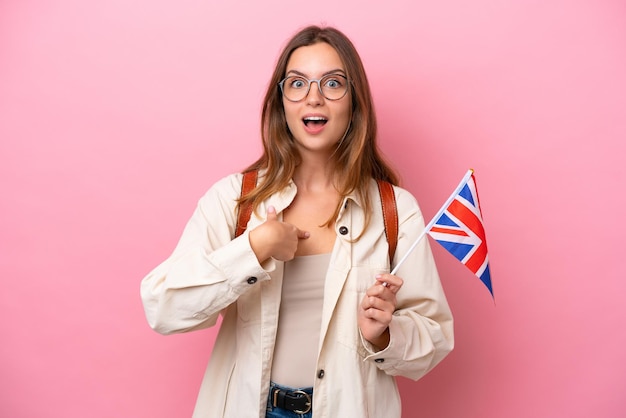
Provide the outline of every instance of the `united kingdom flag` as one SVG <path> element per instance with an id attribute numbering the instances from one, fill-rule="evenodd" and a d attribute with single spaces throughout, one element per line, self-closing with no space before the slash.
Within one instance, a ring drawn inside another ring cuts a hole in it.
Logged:
<path id="1" fill-rule="evenodd" d="M 473 170 L 466 183 L 460 187 L 460 190 L 435 222 L 428 232 L 431 237 L 439 243 L 455 257 L 469 268 L 485 284 L 493 298 L 486 239 Z"/>

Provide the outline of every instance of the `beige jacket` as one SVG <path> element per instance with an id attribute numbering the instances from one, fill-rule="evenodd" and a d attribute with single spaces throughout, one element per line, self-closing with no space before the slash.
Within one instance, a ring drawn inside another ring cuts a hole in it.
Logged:
<path id="1" fill-rule="evenodd" d="M 235 201 L 240 195 L 242 175 L 234 174 L 219 181 L 201 199 L 172 255 L 142 280 L 141 293 L 148 322 L 158 333 L 167 334 L 197 330 L 215 325 L 221 313 L 223 319 L 200 390 L 194 414 L 196 418 L 229 418 L 264 417 L 280 303 L 283 263 L 272 259 L 260 266 L 251 248 L 247 233 L 233 239 L 236 221 Z M 396 274 L 405 280 L 397 295 L 397 309 L 390 325 L 390 343 L 386 349 L 377 352 L 361 337 L 357 324 L 357 307 L 378 272 L 389 272 L 388 252 L 376 182 L 371 180 L 374 213 L 369 228 L 355 244 L 350 240 L 359 235 L 364 225 L 364 214 L 357 196 L 348 196 L 336 221 L 337 237 L 326 278 L 320 339 L 313 399 L 313 417 L 393 418 L 401 415 L 400 399 L 394 376 L 400 375 L 417 380 L 439 363 L 453 349 L 453 320 L 438 275 L 427 239 L 423 239 Z M 424 227 L 423 217 L 413 196 L 405 190 L 395 187 L 399 219 L 399 233 L 395 262 L 402 257 Z M 267 206 L 273 205 L 279 214 L 290 204 L 296 193 L 296 185 L 292 184 L 262 204 L 258 216 L 252 215 L 247 232 L 264 221 Z"/>

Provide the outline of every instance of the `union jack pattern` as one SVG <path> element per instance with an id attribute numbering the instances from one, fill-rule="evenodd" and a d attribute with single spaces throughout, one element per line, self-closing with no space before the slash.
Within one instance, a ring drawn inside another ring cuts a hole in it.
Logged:
<path id="1" fill-rule="evenodd" d="M 472 172 L 467 182 L 427 233 L 439 243 L 456 258 L 472 271 L 485 284 L 493 298 L 486 239 L 474 176 Z"/>

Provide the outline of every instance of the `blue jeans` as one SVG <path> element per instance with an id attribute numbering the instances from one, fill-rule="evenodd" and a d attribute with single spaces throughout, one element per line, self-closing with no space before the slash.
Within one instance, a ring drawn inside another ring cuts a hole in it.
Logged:
<path id="1" fill-rule="evenodd" d="M 313 387 L 303 388 L 292 388 L 283 386 L 270 382 L 270 388 L 268 396 L 266 415 L 266 418 L 312 418 L 312 410 L 311 410 L 304 414 L 300 414 L 289 410 L 278 407 L 273 407 L 273 394 L 275 389 L 280 389 L 292 392 L 297 390 L 302 391 L 310 395 L 312 400 L 313 392 Z"/>

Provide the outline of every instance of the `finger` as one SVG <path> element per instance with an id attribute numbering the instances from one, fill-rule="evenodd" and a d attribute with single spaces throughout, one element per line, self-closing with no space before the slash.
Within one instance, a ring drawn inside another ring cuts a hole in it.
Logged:
<path id="1" fill-rule="evenodd" d="M 385 309 L 380 309 L 376 307 L 371 307 L 364 310 L 363 314 L 366 318 L 374 320 L 383 324 L 388 325 L 391 321 L 391 319 L 393 314 L 393 310 Z"/>
<path id="2" fill-rule="evenodd" d="M 372 307 L 385 310 L 391 312 L 395 311 L 397 304 L 396 294 L 391 290 L 380 285 L 374 285 L 366 292 L 366 296 L 362 302 L 362 307 L 365 309 Z"/>
<path id="3" fill-rule="evenodd" d="M 276 221 L 278 218 L 276 211 L 277 210 L 273 207 L 275 206 L 268 206 L 267 210 L 267 214 L 266 221 Z"/>
<path id="4" fill-rule="evenodd" d="M 299 229 L 297 229 L 297 233 L 298 239 L 306 239 L 310 237 L 310 233 L 307 231 L 303 231 Z"/>
<path id="5" fill-rule="evenodd" d="M 403 283 L 403 279 L 397 276 L 387 273 L 376 274 L 375 279 L 380 282 L 382 283 L 384 282 L 389 284 L 387 285 L 393 285 L 397 287 L 401 287 Z"/>
<path id="6" fill-rule="evenodd" d="M 403 284 L 403 280 L 397 276 L 389 274 L 380 274 L 374 277 L 377 283 L 386 288 L 390 289 L 393 293 L 397 293 Z"/>
<path id="7" fill-rule="evenodd" d="M 368 289 L 367 294 L 373 296 L 378 296 L 383 297 L 383 295 L 388 294 L 395 295 L 399 289 L 399 287 L 386 281 L 377 279 L 376 283 Z"/>
<path id="8" fill-rule="evenodd" d="M 387 299 L 383 297 L 379 296 L 366 296 L 362 301 L 361 306 L 364 310 L 373 309 L 385 311 L 392 313 L 395 309 L 395 298 L 392 294 L 392 299 Z"/>

